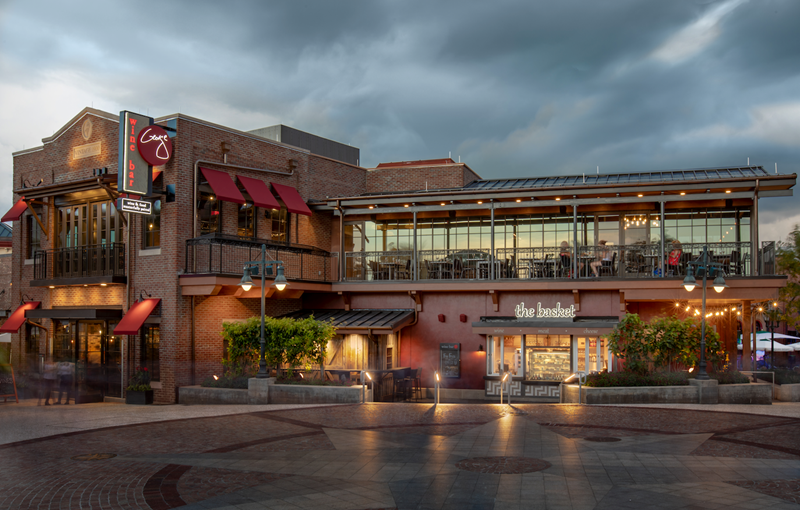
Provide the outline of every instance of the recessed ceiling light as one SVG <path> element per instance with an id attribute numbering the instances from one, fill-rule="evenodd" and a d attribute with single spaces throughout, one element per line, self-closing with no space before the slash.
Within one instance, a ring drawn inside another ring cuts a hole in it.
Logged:
<path id="1" fill-rule="evenodd" d="M 54 289 L 56 287 L 52 285 L 49 286 L 50 289 Z"/>
<path id="2" fill-rule="evenodd" d="M 640 197 L 643 197 L 643 194 L 639 194 L 636 196 Z"/>
<path id="3" fill-rule="evenodd" d="M 562 200 L 558 197 L 555 198 L 556 201 L 559 201 Z"/>
<path id="4" fill-rule="evenodd" d="M 105 287 L 108 285 L 105 283 L 101 283 L 100 286 Z"/>
<path id="5" fill-rule="evenodd" d="M 686 194 L 685 192 L 681 192 L 680 195 L 683 196 Z"/>
<path id="6" fill-rule="evenodd" d="M 369 209 L 373 209 L 373 206 L 371 205 L 370 204 Z"/>
<path id="7" fill-rule="evenodd" d="M 731 190 L 726 190 L 725 192 L 726 194 L 730 194 L 731 192 Z"/>
<path id="8" fill-rule="evenodd" d="M 479 201 L 476 203 L 481 204 L 483 203 L 483 201 Z"/>
<path id="9" fill-rule="evenodd" d="M 516 199 L 516 202 L 519 203 L 521 202 L 521 199 Z"/>
<path id="10" fill-rule="evenodd" d="M 406 207 L 406 208 L 410 206 L 407 204 L 405 204 L 404 207 Z"/>
<path id="11" fill-rule="evenodd" d="M 444 206 L 445 204 L 445 202 L 443 202 L 439 205 Z"/>

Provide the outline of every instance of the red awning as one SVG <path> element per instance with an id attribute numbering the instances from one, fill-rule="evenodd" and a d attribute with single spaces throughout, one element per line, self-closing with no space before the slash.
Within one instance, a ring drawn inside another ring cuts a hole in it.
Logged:
<path id="1" fill-rule="evenodd" d="M 237 175 L 237 177 L 251 197 L 256 206 L 268 209 L 279 210 L 281 208 L 279 203 L 270 192 L 268 186 L 263 181 L 256 179 Z"/>
<path id="2" fill-rule="evenodd" d="M 289 212 L 310 216 L 313 214 L 294 187 L 278 184 L 273 182 L 272 185 L 275 190 L 286 205 Z"/>
<path id="3" fill-rule="evenodd" d="M 242 204 L 247 203 L 232 179 L 227 173 L 221 171 L 213 170 L 201 167 L 200 169 L 219 200 Z"/>
<path id="4" fill-rule="evenodd" d="M 27 208 L 27 203 L 25 202 L 23 197 L 17 202 L 12 207 L 0 220 L 0 221 L 5 222 L 9 222 L 18 221 L 23 213 Z"/>
<path id="5" fill-rule="evenodd" d="M 40 302 L 34 302 L 25 302 L 13 312 L 0 329 L 0 333 L 16 333 L 25 321 L 25 311 L 37 308 L 40 304 Z"/>
<path id="6" fill-rule="evenodd" d="M 113 331 L 113 335 L 136 335 L 147 318 L 159 303 L 161 298 L 156 298 L 152 299 L 147 299 L 135 303 L 122 318 Z"/>

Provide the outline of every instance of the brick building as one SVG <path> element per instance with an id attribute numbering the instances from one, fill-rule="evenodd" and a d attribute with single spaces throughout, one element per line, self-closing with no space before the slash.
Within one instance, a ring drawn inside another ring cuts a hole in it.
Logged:
<path id="1" fill-rule="evenodd" d="M 267 288 L 267 315 L 332 317 L 340 329 L 329 347 L 325 367 L 335 376 L 366 368 L 389 380 L 407 377 L 407 367 L 421 370 L 421 385 L 431 387 L 435 370 L 443 375 L 445 388 L 464 398 L 493 398 L 503 374 L 511 373 L 512 393 L 519 398 L 555 398 L 562 377 L 576 370 L 615 369 L 603 337 L 628 310 L 648 318 L 667 313 L 698 317 L 701 293 L 682 290 L 686 274 L 724 276 L 729 287 L 708 299 L 707 321 L 721 336 L 732 361 L 736 359 L 736 331 L 751 329 L 751 303 L 775 298 L 786 277 L 774 275 L 775 244 L 758 238 L 758 199 L 791 194 L 797 176 L 770 174 L 758 166 L 643 173 L 484 180 L 467 165 L 450 159 L 385 163 L 371 170 L 328 157 L 342 154 L 358 162 L 358 153 L 305 133 L 294 140 L 310 140 L 308 149 L 273 140 L 286 126 L 245 132 L 179 114 L 154 120 L 171 138 L 173 158 L 153 171 L 152 215 L 146 216 L 116 211 L 119 116 L 87 108 L 37 148 L 14 153 L 15 205 L 3 221 L 13 221 L 12 303 L 25 302 L 10 318 L 16 365 L 31 370 L 42 355 L 76 360 L 85 395 L 119 396 L 132 366 L 152 367 L 157 402 L 175 402 L 178 387 L 197 383 L 222 370 L 222 323 L 259 314 L 261 289 L 239 287 L 244 262 L 258 258 L 264 243 L 271 258 L 282 260 L 289 285 L 284 291 Z M 394 385 L 381 383 L 378 395 L 392 397 Z M 698 261 L 704 247 L 709 251 L 705 264 Z"/>

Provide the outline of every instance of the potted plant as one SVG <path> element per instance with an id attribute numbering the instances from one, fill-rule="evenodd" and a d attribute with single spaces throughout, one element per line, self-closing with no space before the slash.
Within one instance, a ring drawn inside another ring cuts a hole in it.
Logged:
<path id="1" fill-rule="evenodd" d="M 150 376 L 147 367 L 139 367 L 137 366 L 133 375 L 130 379 L 126 391 L 126 404 L 141 405 L 153 404 L 153 391 L 150 385 Z"/>

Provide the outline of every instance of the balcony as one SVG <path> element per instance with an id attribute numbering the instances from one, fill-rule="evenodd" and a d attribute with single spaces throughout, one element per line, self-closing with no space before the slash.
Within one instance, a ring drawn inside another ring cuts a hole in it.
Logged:
<path id="1" fill-rule="evenodd" d="M 34 278 L 31 282 L 31 286 L 48 286 L 90 284 L 125 284 L 127 280 L 125 258 L 125 243 L 109 243 L 104 244 L 36 251 L 34 255 Z"/>
<path id="2" fill-rule="evenodd" d="M 414 251 L 346 252 L 345 257 L 345 274 L 343 280 L 347 282 L 359 282 L 471 280 L 507 281 L 532 280 L 565 280 L 585 278 L 601 279 L 629 279 L 650 280 L 664 278 L 684 278 L 690 263 L 699 256 L 704 246 L 708 247 L 712 267 L 730 277 L 770 276 L 775 274 L 775 242 L 763 242 L 759 259 L 759 272 L 753 270 L 750 242 L 728 243 L 682 244 L 679 256 L 670 261 L 670 245 L 662 253 L 660 244 L 614 245 L 604 249 L 596 246 L 580 246 L 576 252 L 573 248 L 562 251 L 559 247 L 509 248 L 496 249 L 493 256 L 490 250 L 418 250 L 415 257 Z M 595 264 L 599 276 L 595 276 L 591 264 Z"/>
<path id="3" fill-rule="evenodd" d="M 254 239 L 244 239 L 233 236 L 213 235 L 186 240 L 185 275 L 208 275 L 241 276 L 246 262 L 261 259 L 261 244 L 267 244 L 267 258 L 283 261 L 285 277 L 289 280 L 326 283 L 331 282 L 335 263 L 331 262 L 332 258 L 330 253 L 313 247 L 292 245 L 280 245 L 273 242 Z M 269 271 L 266 276 L 271 278 Z"/>

